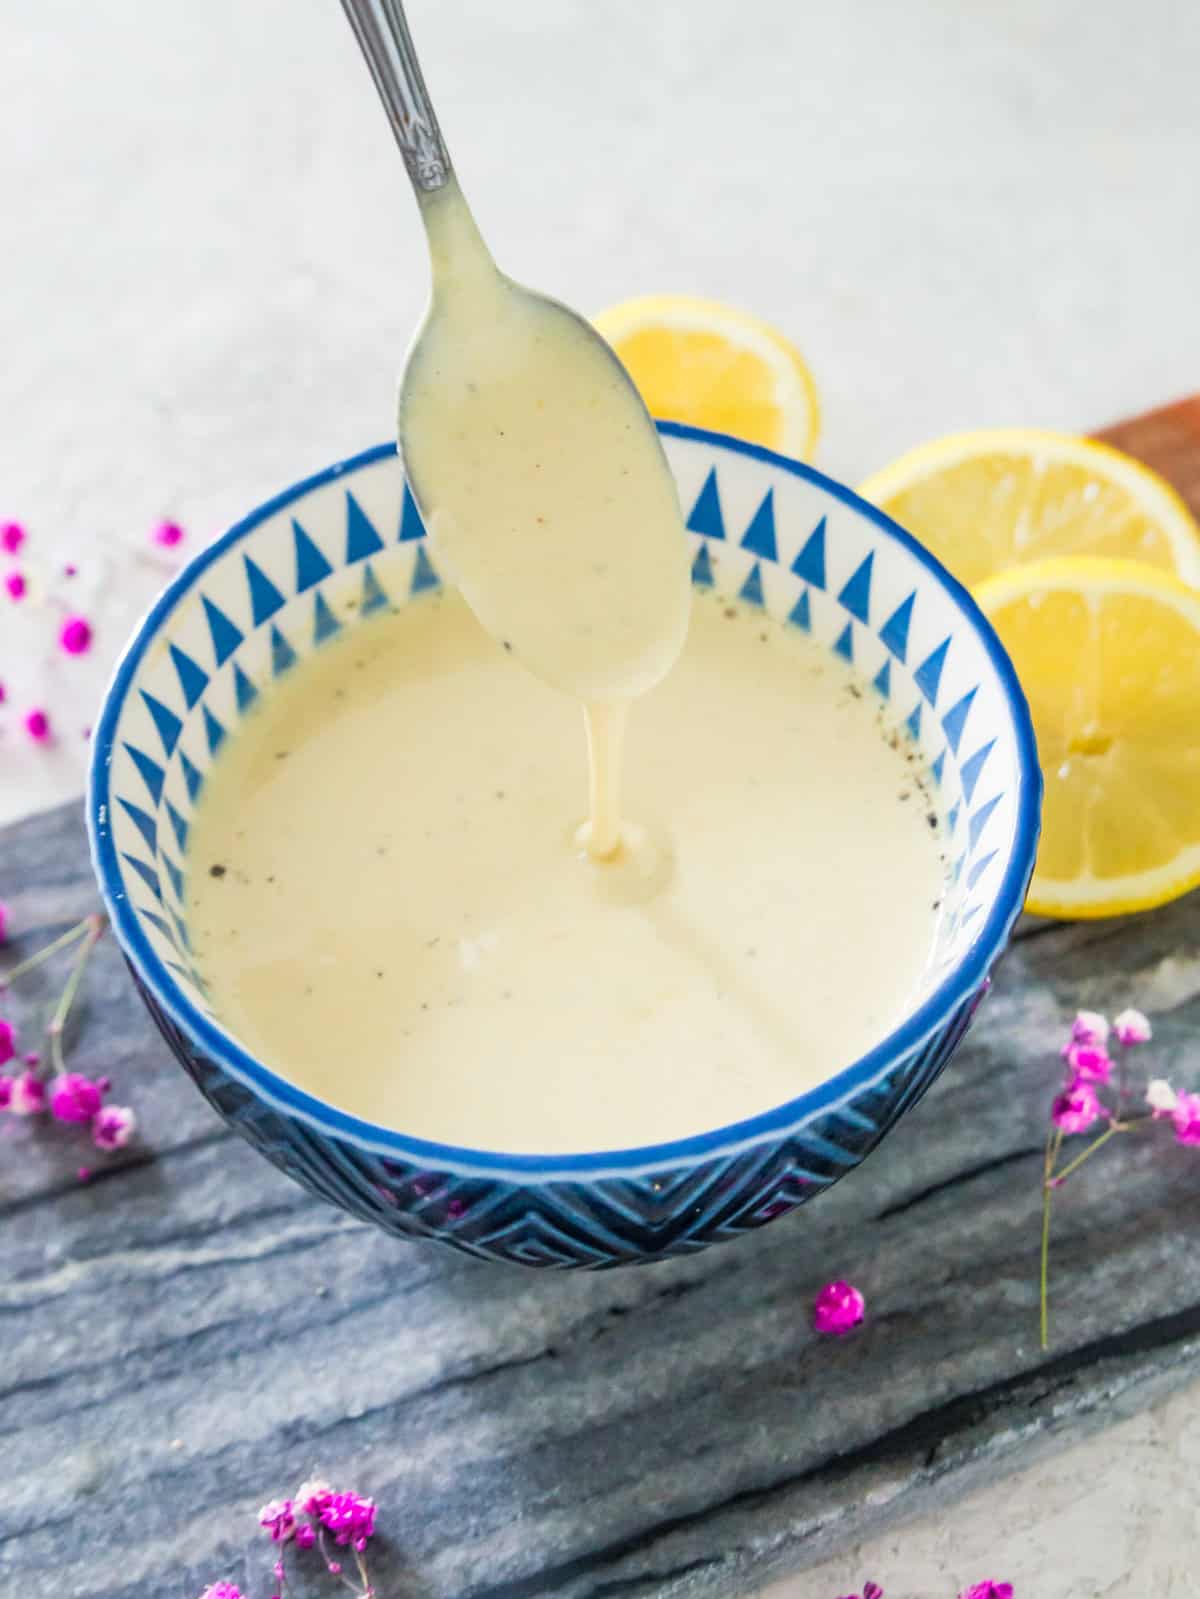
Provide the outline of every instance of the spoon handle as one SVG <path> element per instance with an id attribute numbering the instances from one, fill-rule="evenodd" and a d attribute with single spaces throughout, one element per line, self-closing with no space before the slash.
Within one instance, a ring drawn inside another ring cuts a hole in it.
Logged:
<path id="1" fill-rule="evenodd" d="M 418 196 L 442 188 L 452 177 L 452 167 L 422 74 L 400 0 L 342 0 L 343 6 L 367 63 Z"/>

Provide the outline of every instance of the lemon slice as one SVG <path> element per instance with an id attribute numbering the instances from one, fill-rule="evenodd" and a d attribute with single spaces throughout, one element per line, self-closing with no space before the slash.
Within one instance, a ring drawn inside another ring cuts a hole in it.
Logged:
<path id="1" fill-rule="evenodd" d="M 1027 907 L 1040 914 L 1077 918 L 1116 915 L 1165 903 L 1200 882 L 1200 595 L 1174 577 L 1143 563 L 1074 557 L 1014 568 L 982 584 L 975 596 L 1009 652 L 1031 706 L 1045 784 L 1042 839 Z"/>
<path id="2" fill-rule="evenodd" d="M 1200 586 L 1200 528 L 1171 486 L 1142 464 L 1112 447 L 1079 437 L 1030 429 L 990 429 L 939 438 L 906 454 L 865 481 L 858 491 L 910 531 L 968 587 L 1012 566 L 1060 556 L 1088 555 L 1141 561 L 1173 573 L 1192 586 Z"/>
<path id="3" fill-rule="evenodd" d="M 799 352 L 769 325 L 739 310 L 705 299 L 681 295 L 653 295 L 624 301 L 593 318 L 595 327 L 613 347 L 634 380 L 652 416 L 723 432 L 798 458 L 808 458 L 819 433 L 819 409 L 814 379 Z"/>

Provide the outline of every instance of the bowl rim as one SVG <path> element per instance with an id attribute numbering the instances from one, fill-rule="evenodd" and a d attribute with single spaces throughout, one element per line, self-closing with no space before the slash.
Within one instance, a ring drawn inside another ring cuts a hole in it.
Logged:
<path id="1" fill-rule="evenodd" d="M 183 567 L 143 616 L 110 674 L 93 738 L 85 810 L 92 865 L 116 940 L 153 1000 L 201 1052 L 274 1109 L 383 1157 L 398 1157 L 411 1165 L 524 1182 L 636 1176 L 644 1172 L 694 1164 L 780 1139 L 815 1116 L 839 1110 L 940 1029 L 982 985 L 1020 913 L 1033 867 L 1040 827 L 1041 775 L 1028 705 L 1007 652 L 967 590 L 916 539 L 875 506 L 811 466 L 732 436 L 675 422 L 658 421 L 660 436 L 705 444 L 759 461 L 807 481 L 860 515 L 909 552 L 947 594 L 981 641 L 998 681 L 1014 733 L 1018 764 L 1015 830 L 1009 861 L 984 923 L 961 960 L 922 1004 L 866 1053 L 824 1081 L 765 1112 L 697 1134 L 654 1144 L 568 1154 L 514 1153 L 417 1138 L 348 1113 L 296 1086 L 252 1055 L 193 1005 L 152 947 L 125 892 L 111 830 L 109 778 L 116 726 L 135 672 L 163 622 L 209 567 L 267 519 L 319 488 L 398 453 L 394 442 L 373 446 L 294 483 L 237 521 Z"/>

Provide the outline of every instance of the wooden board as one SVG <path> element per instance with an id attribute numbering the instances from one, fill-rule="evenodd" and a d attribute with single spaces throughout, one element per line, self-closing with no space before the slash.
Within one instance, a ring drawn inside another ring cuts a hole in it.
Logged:
<path id="1" fill-rule="evenodd" d="M 657 1267 L 595 1276 L 520 1273 L 393 1242 L 309 1198 L 224 1129 L 162 1049 L 108 940 L 89 978 L 76 1062 L 110 1075 L 141 1116 L 144 1138 L 81 1188 L 73 1176 L 85 1148 L 57 1129 L 0 1121 L 0 1458 L 0 1592 L 25 1598 L 190 1599 L 216 1577 L 270 1593 L 268 1546 L 255 1532 L 256 1507 L 314 1470 L 379 1500 L 378 1589 L 388 1599 L 611 1599 L 611 1595 L 742 1593 L 890 1520 L 925 1509 L 1047 1446 L 1113 1420 L 1195 1373 L 1200 1352 L 1200 1164 L 1168 1139 L 1124 1139 L 1078 1176 L 1059 1201 L 1054 1232 L 1054 1350 L 1043 1355 L 1036 1336 L 1040 1156 L 1060 1033 L 1076 1005 L 1112 1010 L 1135 1001 L 1154 1015 L 1156 1071 L 1200 1089 L 1200 895 L 1142 919 L 1075 926 L 1025 922 L 967 1043 L 939 1084 L 860 1171 L 814 1205 L 737 1244 Z M 95 905 L 78 806 L 64 807 L 0 833 L 0 885 L 27 950 Z M 1200 398 L 1108 434 L 1165 467 L 1200 510 Z M 830 1276 L 849 1276 L 869 1297 L 869 1324 L 849 1341 L 821 1343 L 808 1327 L 812 1295 Z M 49 985 L 5 1005 L 33 1021 Z"/>

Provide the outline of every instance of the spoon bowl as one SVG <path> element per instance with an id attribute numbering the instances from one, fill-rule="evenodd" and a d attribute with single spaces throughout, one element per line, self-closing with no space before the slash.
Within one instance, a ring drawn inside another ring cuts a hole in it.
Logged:
<path id="1" fill-rule="evenodd" d="M 581 316 L 549 297 L 515 284 L 457 235 L 472 229 L 460 197 L 443 190 L 425 205 L 435 261 L 433 302 L 406 364 L 399 400 L 399 441 L 405 468 L 436 554 L 485 628 L 538 677 L 583 702 L 608 703 L 633 699 L 655 685 L 677 660 L 686 634 L 690 600 L 686 541 L 676 490 L 652 420 L 616 355 Z"/>

